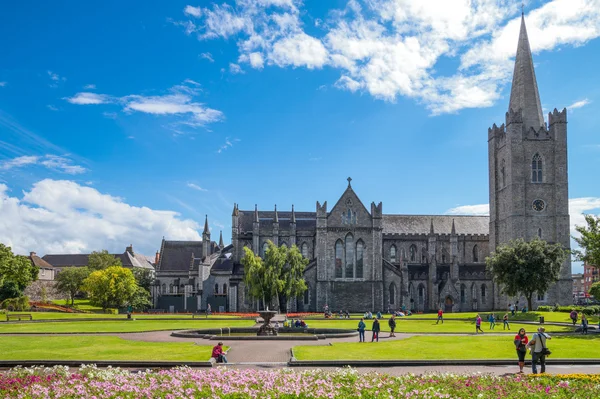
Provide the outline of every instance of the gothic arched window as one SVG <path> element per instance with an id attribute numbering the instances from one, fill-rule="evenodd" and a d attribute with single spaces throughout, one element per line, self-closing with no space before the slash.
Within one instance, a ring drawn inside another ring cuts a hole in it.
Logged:
<path id="1" fill-rule="evenodd" d="M 416 261 L 417 249 L 415 245 L 413 245 L 415 244 L 411 245 L 409 249 L 410 259 L 411 262 L 415 262 Z"/>
<path id="2" fill-rule="evenodd" d="M 540 228 L 538 228 L 538 238 L 541 239 L 542 239 L 542 229 Z"/>
<path id="3" fill-rule="evenodd" d="M 476 244 L 473 248 L 473 262 L 479 262 L 479 252 L 478 247 Z"/>
<path id="4" fill-rule="evenodd" d="M 420 304 L 422 304 L 424 303 L 425 289 L 423 285 L 419 285 L 418 290 L 418 300 Z"/>
<path id="5" fill-rule="evenodd" d="M 483 284 L 481 286 L 481 300 L 484 305 L 486 302 L 486 290 L 487 292 L 486 286 L 487 285 Z"/>
<path id="6" fill-rule="evenodd" d="M 505 161 L 506 160 L 502 159 L 501 164 L 501 187 L 505 187 L 506 185 L 506 174 L 505 165 Z"/>
<path id="7" fill-rule="evenodd" d="M 346 262 L 345 273 L 345 278 L 354 278 L 354 242 L 352 234 L 348 234 L 345 239 L 345 258 Z"/>
<path id="8" fill-rule="evenodd" d="M 396 288 L 394 283 L 391 283 L 389 287 L 389 301 L 390 305 L 394 305 L 395 304 Z"/>
<path id="9" fill-rule="evenodd" d="M 427 263 L 427 251 L 425 247 L 423 247 L 422 250 L 421 263 Z"/>
<path id="10" fill-rule="evenodd" d="M 400 251 L 400 261 L 402 261 L 406 259 L 406 256 L 404 248 L 401 248 Z"/>
<path id="11" fill-rule="evenodd" d="M 174 293 L 173 288 L 173 284 L 170 284 L 169 287 L 169 293 Z"/>
<path id="12" fill-rule="evenodd" d="M 310 301 L 310 285 L 307 285 L 307 289 L 304 293 L 304 305 L 309 305 Z"/>
<path id="13" fill-rule="evenodd" d="M 263 260 L 266 256 L 266 253 L 268 248 L 268 244 L 269 243 L 265 242 L 262 247 L 262 254 Z"/>
<path id="14" fill-rule="evenodd" d="M 343 254 L 343 250 L 344 250 L 342 241 L 338 240 L 335 245 L 335 277 L 338 278 L 342 278 L 343 276 L 342 272 Z"/>
<path id="15" fill-rule="evenodd" d="M 229 294 L 228 293 L 227 288 L 227 284 L 223 284 L 223 289 L 222 293 L 225 295 Z"/>
<path id="16" fill-rule="evenodd" d="M 218 295 L 219 291 L 219 285 L 217 284 L 215 284 L 215 290 L 214 294 L 217 295 Z"/>
<path id="17" fill-rule="evenodd" d="M 363 278 L 363 260 L 364 246 L 363 242 L 359 240 L 356 245 L 356 278 Z"/>
<path id="18" fill-rule="evenodd" d="M 396 246 L 394 245 L 392 245 L 390 249 L 390 261 L 391 263 L 395 263 L 396 261 Z"/>
<path id="19" fill-rule="evenodd" d="M 304 242 L 301 246 L 301 253 L 304 258 L 309 258 L 308 253 L 308 246 L 306 242 Z"/>
<path id="20" fill-rule="evenodd" d="M 543 181 L 543 169 L 542 158 L 539 153 L 537 153 L 533 156 L 532 161 L 532 182 L 537 183 L 542 183 Z"/>
<path id="21" fill-rule="evenodd" d="M 162 286 L 162 293 L 164 294 L 168 293 L 166 291 L 166 284 L 163 283 Z"/>
<path id="22" fill-rule="evenodd" d="M 463 283 L 460 288 L 460 294 L 461 302 L 462 304 L 466 303 L 466 287 Z"/>

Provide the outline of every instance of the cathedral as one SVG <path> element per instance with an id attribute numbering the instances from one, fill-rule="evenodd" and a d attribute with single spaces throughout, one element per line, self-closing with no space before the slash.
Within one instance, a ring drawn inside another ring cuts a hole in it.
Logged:
<path id="1" fill-rule="evenodd" d="M 327 305 L 334 311 L 342 309 L 354 312 L 395 310 L 404 308 L 416 311 L 434 311 L 441 308 L 447 312 L 502 310 L 515 301 L 526 302 L 523 298 L 506 298 L 486 270 L 485 259 L 497 246 L 517 238 L 529 240 L 537 237 L 570 248 L 567 159 L 567 125 L 566 110 L 549 112 L 548 121 L 544 120 L 524 18 L 522 17 L 506 123 L 488 128 L 490 216 L 422 215 L 385 214 L 382 202 L 365 206 L 353 188 L 349 177 L 346 189 L 332 207 L 317 201 L 315 211 L 277 210 L 241 209 L 235 204 L 232 215 L 232 243 L 228 246 L 210 241 L 210 232 L 206 221 L 202 242 L 163 241 L 156 270 L 155 307 L 172 309 L 201 310 L 210 304 L 213 310 L 235 311 L 255 311 L 257 304 L 248 297 L 243 281 L 243 246 L 262 256 L 269 240 L 278 245 L 297 246 L 309 262 L 304 275 L 309 290 L 290 304 L 291 310 L 319 312 Z M 534 304 L 572 304 L 571 262 L 568 258 L 561 268 L 560 279 L 548 292 L 538 292 L 534 299 Z"/>

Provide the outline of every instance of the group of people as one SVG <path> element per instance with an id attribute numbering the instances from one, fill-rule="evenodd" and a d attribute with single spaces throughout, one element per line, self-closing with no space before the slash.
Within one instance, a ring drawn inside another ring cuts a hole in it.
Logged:
<path id="1" fill-rule="evenodd" d="M 581 334 L 587 334 L 588 332 L 588 328 L 589 322 L 585 314 L 581 313 Z M 579 314 L 578 313 L 574 308 L 570 313 L 570 317 L 572 321 L 574 326 L 576 325 Z M 598 328 L 600 329 L 600 320 L 599 318 Z"/>
<path id="2" fill-rule="evenodd" d="M 513 316 L 519 311 L 519 305 L 517 301 L 516 303 L 508 305 L 508 308 L 511 313 L 512 317 Z M 522 314 L 527 312 L 527 308 L 528 307 L 524 306 L 521 309 Z"/>
<path id="3" fill-rule="evenodd" d="M 374 318 L 371 331 L 372 331 L 372 337 L 371 342 L 379 342 L 379 337 L 381 329 L 380 322 L 378 318 Z M 365 333 L 366 327 L 365 318 L 361 318 L 358 324 L 359 342 L 365 342 Z M 388 321 L 388 325 L 390 328 L 390 333 L 389 337 L 395 337 L 396 319 L 395 321 L 396 316 L 392 315 Z"/>
<path id="4" fill-rule="evenodd" d="M 545 364 L 546 356 L 549 356 L 551 352 L 546 345 L 546 341 L 551 338 L 545 331 L 545 327 L 539 327 L 537 333 L 533 334 L 531 341 L 527 336 L 525 329 L 521 328 L 516 336 L 515 335 L 514 342 L 518 357 L 519 373 L 523 373 L 525 357 L 528 350 L 532 356 L 532 373 L 537 375 L 537 364 L 539 360 L 541 367 L 541 373 L 545 373 Z"/>
<path id="5" fill-rule="evenodd" d="M 477 313 L 475 322 L 476 328 L 476 334 L 482 333 L 483 334 L 484 333 L 482 329 L 481 328 L 482 319 L 479 313 L 478 315 Z M 496 325 L 497 316 L 493 313 L 491 313 L 488 317 L 488 321 L 490 325 L 489 329 L 493 331 Z M 509 318 L 508 313 L 505 313 L 502 319 L 503 321 L 503 330 L 510 330 Z"/>
<path id="6" fill-rule="evenodd" d="M 283 327 L 296 328 L 308 328 L 308 326 L 304 320 L 302 319 L 287 319 L 287 317 L 286 317 L 283 323 Z"/>

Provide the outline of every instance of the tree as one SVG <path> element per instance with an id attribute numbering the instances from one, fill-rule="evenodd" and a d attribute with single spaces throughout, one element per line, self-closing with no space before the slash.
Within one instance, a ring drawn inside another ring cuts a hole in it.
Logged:
<path id="1" fill-rule="evenodd" d="M 137 283 L 141 287 L 142 287 L 149 292 L 154 281 L 153 270 L 136 267 L 135 266 L 132 270 Z"/>
<path id="2" fill-rule="evenodd" d="M 596 299 L 600 299 L 600 282 L 593 283 L 588 293 Z"/>
<path id="3" fill-rule="evenodd" d="M 122 266 L 121 260 L 117 258 L 106 250 L 102 250 L 100 251 L 95 251 L 90 254 L 88 258 L 88 268 L 92 271 L 96 271 L 105 269 L 112 266 Z"/>
<path id="4" fill-rule="evenodd" d="M 136 291 L 129 303 L 133 309 L 137 309 L 142 310 L 146 309 L 152 306 L 151 297 L 150 292 L 144 288 L 140 286 L 138 286 Z"/>
<path id="5" fill-rule="evenodd" d="M 576 232 L 580 233 L 580 237 L 573 236 L 573 238 L 583 250 L 575 250 L 574 252 L 577 260 L 583 261 L 587 264 L 600 267 L 600 216 L 589 215 L 585 215 L 585 220 L 588 226 L 576 226 Z"/>
<path id="6" fill-rule="evenodd" d="M 0 284 L 1 286 L 6 280 L 15 283 L 21 293 L 30 284 L 37 279 L 39 270 L 27 257 L 13 254 L 11 248 L 0 243 Z"/>
<path id="7" fill-rule="evenodd" d="M 241 261 L 244 266 L 244 280 L 251 298 L 261 299 L 266 307 L 275 298 L 279 299 L 281 310 L 285 310 L 287 298 L 301 296 L 307 288 L 303 278 L 304 269 L 307 263 L 295 246 L 290 249 L 284 246 L 278 247 L 269 240 L 264 259 L 256 255 L 249 248 L 244 247 L 245 254 Z"/>
<path id="8" fill-rule="evenodd" d="M 100 307 L 105 310 L 109 308 L 119 308 L 124 306 L 131 302 L 137 292 L 138 288 L 135 278 L 131 270 L 118 266 L 110 266 L 103 270 L 94 271 L 84 280 L 83 287 L 88 294 L 92 305 Z"/>
<path id="9" fill-rule="evenodd" d="M 68 297 L 71 301 L 71 306 L 73 306 L 75 297 L 78 292 L 82 291 L 84 281 L 90 274 L 88 267 L 66 267 L 61 272 L 56 275 L 56 290 Z"/>
<path id="10" fill-rule="evenodd" d="M 498 247 L 486 260 L 487 268 L 492 274 L 494 279 L 502 288 L 502 292 L 510 296 L 521 294 L 527 298 L 528 304 L 528 309 L 532 310 L 532 297 L 534 293 L 545 293 L 554 282 L 558 281 L 561 266 L 569 254 L 560 244 L 550 244 L 538 238 L 529 242 L 519 239 Z"/>

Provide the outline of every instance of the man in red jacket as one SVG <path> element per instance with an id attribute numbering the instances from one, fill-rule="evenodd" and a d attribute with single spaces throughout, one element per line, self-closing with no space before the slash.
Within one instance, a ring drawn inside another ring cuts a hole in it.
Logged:
<path id="1" fill-rule="evenodd" d="M 212 358 L 216 358 L 216 363 L 227 363 L 227 360 L 224 354 L 223 347 L 222 349 L 223 344 L 224 343 L 220 342 L 215 346 L 213 347 L 212 354 Z"/>
<path id="2" fill-rule="evenodd" d="M 438 316 L 436 324 L 437 324 L 441 321 L 443 325 L 443 312 L 441 308 L 438 311 Z"/>

